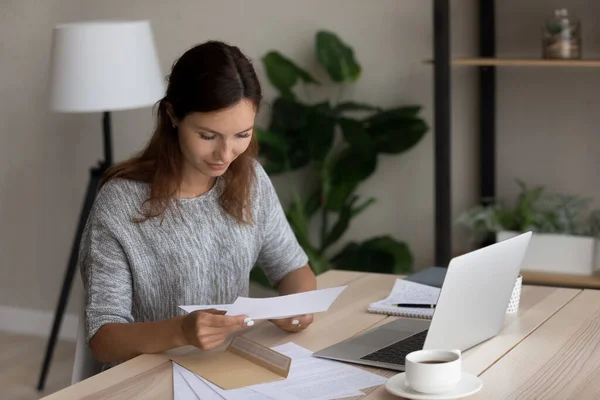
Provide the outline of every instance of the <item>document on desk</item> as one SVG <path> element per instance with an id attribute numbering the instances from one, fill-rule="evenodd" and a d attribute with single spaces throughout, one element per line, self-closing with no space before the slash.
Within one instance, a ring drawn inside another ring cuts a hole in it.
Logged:
<path id="1" fill-rule="evenodd" d="M 200 399 L 200 396 L 196 394 L 196 391 L 192 388 L 192 384 L 188 382 L 188 380 L 184 378 L 183 372 L 181 367 L 174 363 L 173 363 L 173 389 L 174 399 L 177 400 L 189 399 L 190 400 L 196 399 Z M 211 400 L 210 397 L 206 397 Z M 190 371 L 184 370 L 188 372 Z"/>
<path id="2" fill-rule="evenodd" d="M 255 385 L 250 388 L 255 391 L 274 398 L 287 398 L 295 400 L 319 400 L 349 397 L 364 395 L 359 389 L 363 389 L 384 384 L 387 378 L 381 376 L 344 363 L 312 357 L 312 352 L 293 343 L 288 343 L 273 349 L 292 358 L 293 362 L 287 379 L 272 383 Z"/>
<path id="3" fill-rule="evenodd" d="M 291 317 L 306 314 L 312 314 L 327 311 L 332 304 L 347 286 L 338 286 L 340 287 L 329 288 L 275 297 L 261 298 L 238 297 L 232 304 L 216 305 L 183 305 L 178 307 L 189 313 L 198 310 L 213 308 L 225 311 L 227 315 L 247 315 L 253 319 L 257 320 L 264 319 L 277 319 Z"/>
<path id="4" fill-rule="evenodd" d="M 173 384 L 174 400 L 191 400 L 195 399 L 202 400 L 222 400 L 223 398 L 207 386 L 196 384 L 197 375 L 173 362 L 172 361 L 173 369 Z"/>
<path id="5" fill-rule="evenodd" d="M 224 390 L 197 375 L 174 363 L 173 368 L 175 400 L 183 400 L 183 397 L 178 397 L 176 387 L 179 383 L 174 379 L 178 371 L 185 378 L 185 382 L 191 387 L 196 397 L 209 400 L 217 399 L 236 400 L 271 400 L 275 399 L 302 400 L 314 400 L 337 399 L 364 395 L 361 389 L 384 384 L 386 378 L 343 363 L 312 357 L 312 352 L 293 343 L 288 343 L 271 349 L 292 358 L 292 364 L 288 378 L 284 380 L 229 390 Z"/>
<path id="6" fill-rule="evenodd" d="M 185 400 L 197 398 L 203 400 L 272 400 L 271 398 L 247 388 L 224 390 L 173 362 L 174 390 L 174 400 Z M 185 383 L 190 387 L 194 396 L 190 396 L 189 392 L 178 391 L 176 388 L 177 383 L 175 379 L 176 370 L 185 380 Z M 187 397 L 183 397 L 184 393 Z"/>

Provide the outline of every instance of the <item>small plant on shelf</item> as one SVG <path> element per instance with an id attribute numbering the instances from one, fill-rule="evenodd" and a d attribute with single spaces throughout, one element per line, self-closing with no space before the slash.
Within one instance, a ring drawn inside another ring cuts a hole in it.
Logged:
<path id="1" fill-rule="evenodd" d="M 485 206 L 481 205 L 473 208 L 464 213 L 459 217 L 458 222 L 469 229 L 474 235 L 478 239 L 504 231 L 522 232 L 529 231 L 537 233 L 558 234 L 574 236 L 584 236 L 600 238 L 600 210 L 589 211 L 592 199 L 562 194 L 546 194 L 543 186 L 529 187 L 520 180 L 516 180 L 521 190 L 515 205 L 510 207 L 500 203 Z"/>

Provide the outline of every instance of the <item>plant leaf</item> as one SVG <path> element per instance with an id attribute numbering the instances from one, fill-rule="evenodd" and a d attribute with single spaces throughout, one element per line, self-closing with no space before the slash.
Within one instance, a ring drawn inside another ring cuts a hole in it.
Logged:
<path id="1" fill-rule="evenodd" d="M 334 33 L 326 31 L 319 31 L 316 35 L 316 45 L 317 59 L 327 72 L 331 79 L 335 82 L 354 82 L 359 78 L 361 71 L 361 67 L 357 62 L 354 55 L 353 49 L 347 45 Z"/>
<path id="2" fill-rule="evenodd" d="M 270 123 L 268 129 L 272 132 L 281 136 L 288 143 L 287 156 L 286 156 L 289 161 L 289 169 L 294 170 L 306 166 L 310 160 L 309 142 L 306 134 L 306 130 L 308 126 L 308 107 L 301 103 L 282 97 L 278 97 L 273 103 Z M 269 153 L 267 148 L 265 154 L 266 158 L 274 158 L 281 163 L 286 160 L 282 157 Z"/>
<path id="3" fill-rule="evenodd" d="M 359 183 L 359 180 L 351 180 L 349 179 L 332 185 L 326 200 L 326 207 L 328 211 L 334 211 L 339 212 L 347 198 L 355 191 Z"/>
<path id="4" fill-rule="evenodd" d="M 413 257 L 406 243 L 398 241 L 387 235 L 374 238 L 365 242 L 362 247 L 375 251 L 379 251 L 387 253 L 393 256 L 394 260 L 394 273 L 403 273 L 411 271 L 413 262 Z"/>
<path id="5" fill-rule="evenodd" d="M 403 106 L 394 108 L 387 110 L 382 111 L 367 118 L 364 121 L 367 128 L 373 125 L 384 124 L 390 120 L 407 119 L 412 119 L 416 118 L 422 107 L 417 105 L 412 105 L 408 106 Z"/>
<path id="6" fill-rule="evenodd" d="M 310 266 L 315 274 L 318 275 L 331 269 L 331 265 L 329 261 L 322 252 L 321 254 L 315 250 L 309 249 L 305 249 L 306 252 L 309 259 Z"/>
<path id="7" fill-rule="evenodd" d="M 293 199 L 289 209 L 286 215 L 293 231 L 300 245 L 306 253 L 309 259 L 309 263 L 315 274 L 319 274 L 329 269 L 330 267 L 329 261 L 326 259 L 323 253 L 316 250 L 310 242 L 309 233 L 309 227 L 310 217 L 308 214 L 295 186 L 292 186 L 292 191 Z"/>
<path id="8" fill-rule="evenodd" d="M 293 88 L 299 79 L 306 83 L 320 84 L 316 79 L 315 79 L 306 71 L 295 64 L 294 62 L 277 51 L 269 51 L 262 59 L 267 76 L 272 85 L 278 89 L 282 96 L 291 99 L 295 97 L 292 91 Z"/>
<path id="9" fill-rule="evenodd" d="M 339 240 L 346 230 L 348 229 L 350 221 L 352 217 L 353 205 L 356 201 L 358 197 L 354 196 L 345 203 L 342 208 L 339 214 L 338 219 L 336 223 L 327 237 L 322 246 L 321 251 L 323 252 L 330 246 L 338 240 Z"/>
<path id="10" fill-rule="evenodd" d="M 512 214 L 507 213 L 507 217 L 512 217 L 511 228 L 532 230 L 537 231 L 535 221 L 536 217 L 535 208 L 537 203 L 544 193 L 544 188 L 540 186 L 529 189 L 523 181 L 516 179 L 521 189 L 516 205 Z"/>
<path id="11" fill-rule="evenodd" d="M 335 159 L 333 149 L 330 149 L 325 158 L 319 165 L 319 170 L 321 182 L 321 205 L 325 205 L 328 203 L 332 188 L 332 182 L 334 177 Z"/>
<path id="12" fill-rule="evenodd" d="M 262 286 L 267 287 L 272 287 L 266 275 L 260 266 L 256 265 L 252 269 L 250 273 L 250 281 L 254 282 Z"/>
<path id="13" fill-rule="evenodd" d="M 362 204 L 354 208 L 351 215 L 353 217 L 355 217 L 361 213 L 375 202 L 377 200 L 374 198 L 369 198 Z"/>
<path id="14" fill-rule="evenodd" d="M 587 224 L 587 229 L 586 234 L 593 237 L 600 238 L 600 210 L 595 210 L 590 213 Z"/>
<path id="15" fill-rule="evenodd" d="M 311 268 L 316 275 L 326 271 L 331 268 L 329 262 L 325 257 L 324 253 L 317 251 L 310 242 L 308 235 L 308 221 L 309 219 L 298 199 L 295 199 L 292 204 L 286 215 L 293 231 L 300 245 L 308 256 Z"/>
<path id="16" fill-rule="evenodd" d="M 258 143 L 264 145 L 268 145 L 284 153 L 288 150 L 289 145 L 285 137 L 284 137 L 271 131 L 256 127 L 255 126 L 254 131 L 257 136 Z"/>
<path id="17" fill-rule="evenodd" d="M 307 200 L 304 208 L 306 216 L 310 219 L 318 210 L 321 206 L 322 202 L 321 196 L 322 196 L 320 188 L 317 188 L 310 194 Z"/>
<path id="18" fill-rule="evenodd" d="M 289 160 L 287 156 L 288 150 L 288 144 L 286 139 L 281 135 L 255 126 L 254 131 L 259 144 L 261 162 L 267 174 L 278 174 L 289 170 Z"/>
<path id="19" fill-rule="evenodd" d="M 362 153 L 358 153 L 355 147 L 349 147 L 340 153 L 333 168 L 331 190 L 327 199 L 327 209 L 331 211 L 339 211 L 350 194 L 355 190 L 359 183 L 371 175 L 376 169 L 377 163 L 377 159 L 375 154 L 368 158 L 364 158 Z"/>
<path id="20" fill-rule="evenodd" d="M 283 173 L 287 171 L 286 164 L 284 161 L 276 161 L 272 158 L 270 159 L 266 159 L 262 161 L 261 162 L 261 166 L 262 164 L 263 168 L 268 175 L 275 175 Z"/>
<path id="21" fill-rule="evenodd" d="M 309 234 L 309 222 L 304 209 L 304 204 L 301 199 L 295 186 L 293 184 L 292 189 L 292 200 L 288 214 L 288 218 L 298 240 L 303 247 L 310 245 Z"/>
<path id="22" fill-rule="evenodd" d="M 554 233 L 570 235 L 590 235 L 592 223 L 593 213 L 585 217 L 593 199 L 563 194 L 544 194 L 544 186 L 538 186 L 530 187 L 520 179 L 515 180 L 521 189 L 515 206 L 511 208 L 498 204 L 474 207 L 464 213 L 459 217 L 458 222 L 463 224 L 478 236 L 488 233 L 496 233 L 501 230 L 507 230 L 520 232 L 531 231 L 538 233 Z"/>
<path id="23" fill-rule="evenodd" d="M 376 148 L 379 153 L 395 154 L 401 153 L 407 151 L 419 143 L 424 136 L 428 129 L 428 128 L 424 121 L 416 121 L 403 126 L 391 127 L 387 130 L 382 131 L 386 137 L 382 137 L 381 140 L 377 141 Z"/>
<path id="24" fill-rule="evenodd" d="M 337 183 L 337 177 L 345 177 L 352 180 L 362 181 L 371 175 L 376 170 L 377 160 L 375 155 L 367 159 L 364 159 L 360 157 L 355 148 L 348 148 L 342 151 L 335 164 L 334 169 L 335 174 L 334 175 L 335 179 L 334 183 Z"/>
<path id="25" fill-rule="evenodd" d="M 359 271 L 366 270 L 366 268 L 362 263 L 360 259 L 360 253 L 361 247 L 358 243 L 354 242 L 349 242 L 345 247 L 333 257 L 330 260 L 330 261 L 336 269 L 347 270 Z"/>
<path id="26" fill-rule="evenodd" d="M 365 120 L 365 124 L 366 130 L 374 142 L 376 151 L 382 153 L 395 154 L 407 151 L 418 143 L 429 129 L 424 120 L 415 116 L 420 107 L 413 106 L 392 109 L 378 113 L 371 117 Z"/>
<path id="27" fill-rule="evenodd" d="M 319 85 L 322 84 L 305 70 L 295 65 L 298 76 L 304 83 L 311 84 Z"/>
<path id="28" fill-rule="evenodd" d="M 308 111 L 308 107 L 302 103 L 285 98 L 279 97 L 273 101 L 270 123 L 268 129 L 274 132 L 286 134 L 287 139 L 292 139 L 288 131 L 295 131 L 300 130 L 306 127 L 306 116 Z"/>
<path id="29" fill-rule="evenodd" d="M 335 130 L 336 121 L 331 115 L 331 109 L 328 101 L 314 105 L 308 109 L 307 118 L 307 126 L 306 131 L 302 133 L 307 136 L 310 158 L 316 161 L 322 161 L 330 151 L 333 143 Z"/>
<path id="30" fill-rule="evenodd" d="M 360 122 L 355 120 L 344 118 L 340 118 L 339 122 L 344 138 L 350 145 L 354 147 L 354 151 L 358 154 L 360 154 L 363 159 L 369 159 L 374 157 L 374 144 L 371 138 Z"/>
<path id="31" fill-rule="evenodd" d="M 357 111 L 382 111 L 380 107 L 374 106 L 366 103 L 362 103 L 350 101 L 344 102 L 339 103 L 336 107 L 334 107 L 333 111 L 335 115 L 340 115 L 346 112 Z"/>
<path id="32" fill-rule="evenodd" d="M 412 271 L 413 257 L 408 247 L 405 243 L 397 241 L 389 236 L 379 236 L 359 244 L 352 241 L 335 256 L 330 261 L 337 269 L 396 274 L 406 273 Z"/>
<path id="33" fill-rule="evenodd" d="M 293 98 L 295 97 L 292 90 L 297 81 L 298 75 L 293 63 L 287 58 L 278 52 L 276 51 L 270 51 L 262 59 L 267 77 L 273 86 L 279 90 L 281 96 L 288 98 Z"/>

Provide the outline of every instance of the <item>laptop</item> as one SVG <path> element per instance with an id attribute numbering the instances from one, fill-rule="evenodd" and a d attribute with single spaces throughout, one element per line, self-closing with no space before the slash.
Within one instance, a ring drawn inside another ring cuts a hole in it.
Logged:
<path id="1" fill-rule="evenodd" d="M 312 354 L 317 357 L 342 361 L 400 371 L 405 371 L 405 356 L 414 351 L 424 349 L 458 349 L 464 351 L 497 335 L 502 328 L 504 319 L 513 289 L 532 234 L 528 232 L 454 258 L 450 262 L 445 275 L 434 314 L 431 320 L 407 318 L 399 318 L 347 340 L 337 343 Z"/>

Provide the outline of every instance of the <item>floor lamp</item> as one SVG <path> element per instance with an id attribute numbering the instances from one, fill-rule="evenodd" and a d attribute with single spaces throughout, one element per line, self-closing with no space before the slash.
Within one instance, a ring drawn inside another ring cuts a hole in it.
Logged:
<path id="1" fill-rule="evenodd" d="M 50 78 L 50 103 L 53 111 L 68 113 L 85 113 L 102 112 L 104 159 L 95 167 L 91 168 L 87 189 L 60 294 L 38 384 L 38 391 L 43 390 L 77 266 L 79 246 L 85 224 L 94 201 L 100 178 L 113 163 L 111 129 L 111 111 L 125 110 L 153 106 L 164 94 L 164 79 L 160 67 L 149 21 L 92 21 L 58 25 L 53 32 Z"/>

